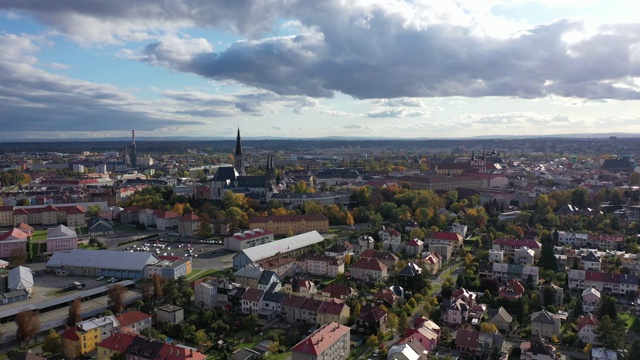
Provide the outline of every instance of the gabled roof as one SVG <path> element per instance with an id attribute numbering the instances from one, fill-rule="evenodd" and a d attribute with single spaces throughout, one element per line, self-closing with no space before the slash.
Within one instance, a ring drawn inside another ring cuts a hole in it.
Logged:
<path id="1" fill-rule="evenodd" d="M 270 283 L 273 278 L 275 278 L 275 281 L 280 281 L 280 279 L 276 273 L 272 271 L 268 270 L 264 270 L 266 271 L 263 271 L 258 281 L 258 284 L 262 285 L 266 285 Z"/>
<path id="2" fill-rule="evenodd" d="M 531 353 L 537 354 L 546 355 L 552 358 L 555 358 L 555 348 L 551 345 L 547 343 L 545 339 L 537 335 L 535 335 L 530 342 L 530 346 L 527 351 Z"/>
<path id="3" fill-rule="evenodd" d="M 427 234 L 426 238 L 429 239 L 434 239 L 450 241 L 461 242 L 463 239 L 461 235 L 455 232 L 450 232 L 432 231 Z"/>
<path id="4" fill-rule="evenodd" d="M 293 295 L 286 295 L 282 302 L 282 306 L 285 307 L 297 308 L 301 308 L 303 304 L 306 299 L 305 297 Z"/>
<path id="5" fill-rule="evenodd" d="M 47 234 L 47 239 L 60 238 L 77 237 L 75 230 L 61 224 L 62 225 L 56 226 L 58 227 L 48 229 Z"/>
<path id="6" fill-rule="evenodd" d="M 589 313 L 587 315 L 581 316 L 579 320 L 579 324 L 577 328 L 577 332 L 579 333 L 582 329 L 583 328 L 590 325 L 594 327 L 598 325 L 599 321 L 598 320 L 593 314 Z"/>
<path id="7" fill-rule="evenodd" d="M 498 317 L 502 319 L 506 322 L 508 323 L 512 323 L 513 322 L 513 318 L 501 305 L 497 310 L 495 309 L 490 309 L 489 312 L 489 317 L 487 321 L 492 323 L 492 319 Z"/>
<path id="8" fill-rule="evenodd" d="M 135 323 L 143 321 L 151 318 L 151 315 L 144 313 L 140 311 L 132 311 L 125 313 L 118 316 L 116 318 L 121 327 L 125 327 Z"/>
<path id="9" fill-rule="evenodd" d="M 28 237 L 28 234 L 18 228 L 12 228 L 12 229 L 8 231 L 1 235 L 0 236 L 0 241 L 7 240 L 24 240 L 26 241 Z"/>
<path id="10" fill-rule="evenodd" d="M 26 267 L 19 266 L 9 271 L 8 276 L 8 288 L 12 290 L 19 290 L 23 289 L 28 290 L 32 289 L 34 286 L 34 282 L 32 270 Z"/>
<path id="11" fill-rule="evenodd" d="M 336 298 L 345 297 L 349 297 L 356 293 L 354 289 L 346 285 L 332 283 L 328 285 L 322 289 L 322 293 L 328 293 L 329 297 Z"/>
<path id="12" fill-rule="evenodd" d="M 249 223 L 276 222 L 290 222 L 313 221 L 328 221 L 328 218 L 321 214 L 304 214 L 302 215 L 290 215 L 268 216 L 257 216 L 253 218 L 249 219 Z"/>
<path id="13" fill-rule="evenodd" d="M 585 262 L 595 262 L 599 263 L 601 262 L 597 255 L 594 252 L 590 251 L 584 256 L 582 256 L 581 261 Z"/>
<path id="14" fill-rule="evenodd" d="M 183 215 L 180 219 L 181 222 L 195 222 L 200 221 L 200 219 L 197 215 L 193 213 L 190 213 L 186 215 Z"/>
<path id="15" fill-rule="evenodd" d="M 124 352 L 137 336 L 136 334 L 127 333 L 123 332 L 118 332 L 107 338 L 101 341 L 98 345 L 99 347 L 111 350 L 111 351 Z"/>
<path id="16" fill-rule="evenodd" d="M 532 324 L 534 322 L 546 324 L 551 324 L 551 325 L 555 324 L 554 318 L 552 314 L 543 309 L 542 311 L 536 312 L 531 315 L 531 320 Z"/>
<path id="17" fill-rule="evenodd" d="M 361 258 L 374 258 L 380 260 L 390 261 L 395 263 L 399 260 L 398 256 L 394 255 L 393 253 L 382 251 L 377 251 L 369 249 L 370 250 L 365 250 L 361 255 L 360 254 Z"/>
<path id="18" fill-rule="evenodd" d="M 365 304 L 361 309 L 359 319 L 363 321 L 376 322 L 380 321 L 387 313 L 378 307 L 372 304 Z"/>
<path id="19" fill-rule="evenodd" d="M 371 258 L 361 257 L 356 263 L 352 265 L 352 269 L 360 269 L 376 271 L 383 271 L 387 270 L 387 266 L 378 260 L 379 259 Z"/>
<path id="20" fill-rule="evenodd" d="M 253 288 L 249 288 L 242 296 L 242 300 L 245 300 L 253 302 L 259 302 L 262 298 L 264 291 L 262 290 L 257 289 Z"/>
<path id="21" fill-rule="evenodd" d="M 271 257 L 279 253 L 284 253 L 298 249 L 321 242 L 324 240 L 323 236 L 317 231 L 313 231 L 261 245 L 245 249 L 233 257 L 243 254 L 250 260 L 255 262 L 261 260 Z"/>
<path id="22" fill-rule="evenodd" d="M 419 276 L 422 272 L 422 268 L 415 264 L 416 263 L 410 262 L 412 263 L 409 263 L 401 270 L 398 273 L 399 276 L 412 277 Z"/>
<path id="23" fill-rule="evenodd" d="M 142 252 L 128 252 L 104 250 L 92 250 L 74 249 L 69 252 L 58 252 L 54 253 L 47 263 L 47 267 L 83 267 L 94 268 L 117 269 L 138 270 L 142 271 L 147 264 L 153 264 L 158 262 L 159 258 L 154 254 Z"/>
<path id="24" fill-rule="evenodd" d="M 477 348 L 478 345 L 479 333 L 475 331 L 461 329 L 457 331 L 456 338 L 455 342 L 457 346 L 473 349 Z"/>
<path id="25" fill-rule="evenodd" d="M 311 355 L 317 355 L 321 354 L 325 351 L 339 339 L 349 333 L 351 328 L 334 322 L 323 326 L 297 344 L 292 348 L 292 352 L 297 353 L 301 353 Z"/>
<path id="26" fill-rule="evenodd" d="M 344 303 L 337 301 L 334 298 L 333 300 L 325 301 L 323 302 L 318 310 L 318 313 L 325 313 L 335 315 L 340 315 L 346 306 L 348 309 L 348 305 Z"/>

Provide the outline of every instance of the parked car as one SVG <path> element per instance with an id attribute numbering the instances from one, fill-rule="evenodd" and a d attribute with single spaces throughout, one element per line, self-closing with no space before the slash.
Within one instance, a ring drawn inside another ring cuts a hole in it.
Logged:
<path id="1" fill-rule="evenodd" d="M 100 277 L 96 278 L 97 281 L 101 281 L 105 279 L 105 277 L 103 276 L 98 276 Z"/>
<path id="2" fill-rule="evenodd" d="M 113 277 L 109 279 L 108 282 L 110 283 L 114 283 L 118 281 L 119 280 Z"/>

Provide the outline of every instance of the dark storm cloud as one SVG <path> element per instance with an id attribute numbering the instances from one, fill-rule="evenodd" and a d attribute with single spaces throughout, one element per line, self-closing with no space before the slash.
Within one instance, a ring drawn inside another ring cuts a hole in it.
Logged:
<path id="1" fill-rule="evenodd" d="M 189 46 L 177 42 L 153 42 L 140 51 L 135 58 L 150 64 L 218 80 L 231 80 L 284 95 L 304 95 L 312 97 L 330 97 L 339 92 L 363 99 L 376 98 L 463 96 L 470 97 L 497 96 L 537 98 L 553 95 L 591 99 L 639 99 L 640 94 L 633 78 L 640 76 L 640 24 L 621 24 L 600 26 L 595 32 L 571 42 L 565 41 L 567 35 L 575 32 L 585 34 L 583 22 L 566 20 L 536 26 L 514 36 L 500 38 L 484 33 L 469 23 L 453 21 L 436 6 L 420 8 L 423 4 L 391 1 L 365 4 L 355 1 L 298 1 L 294 0 L 240 1 L 183 0 L 179 1 L 78 0 L 71 1 L 4 0 L 0 6 L 9 10 L 27 12 L 78 41 L 92 42 L 152 38 L 153 32 L 197 27 L 230 30 L 250 39 L 236 42 L 224 51 L 207 50 L 203 43 L 193 45 L 194 39 L 183 39 Z M 264 38 L 278 21 L 296 19 L 304 30 L 297 36 Z"/>

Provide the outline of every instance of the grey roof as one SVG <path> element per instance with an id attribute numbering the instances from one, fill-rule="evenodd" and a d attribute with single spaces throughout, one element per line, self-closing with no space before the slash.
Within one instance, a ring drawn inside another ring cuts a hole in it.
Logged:
<path id="1" fill-rule="evenodd" d="M 268 291 L 264 293 L 263 301 L 268 302 L 278 303 L 282 303 L 286 295 L 285 293 L 276 292 L 270 291 Z"/>
<path id="2" fill-rule="evenodd" d="M 216 173 L 213 178 L 212 181 L 216 182 L 223 181 L 221 182 L 228 181 L 235 181 L 238 176 L 239 176 L 237 172 L 233 166 L 221 166 L 217 169 Z"/>
<path id="3" fill-rule="evenodd" d="M 8 288 L 12 290 L 19 290 L 23 289 L 27 290 L 34 287 L 34 282 L 32 270 L 26 267 L 19 266 L 9 271 L 8 276 Z"/>
<path id="4" fill-rule="evenodd" d="M 266 271 L 263 271 L 261 276 L 257 283 L 260 285 L 266 285 L 270 283 L 271 278 L 275 277 L 276 281 L 280 281 L 280 279 L 276 273 L 272 271 L 268 270 L 264 270 Z"/>
<path id="5" fill-rule="evenodd" d="M 320 233 L 314 230 L 313 231 L 265 244 L 245 249 L 241 252 L 235 255 L 234 257 L 243 254 L 253 262 L 261 260 L 275 255 L 278 253 L 284 253 L 322 242 L 324 239 Z"/>
<path id="6" fill-rule="evenodd" d="M 422 268 L 421 268 L 417 265 L 415 263 L 411 262 L 406 265 L 405 266 L 398 274 L 400 276 L 413 277 L 418 275 L 422 273 Z"/>
<path id="7" fill-rule="evenodd" d="M 497 316 L 498 316 L 508 323 L 509 323 L 513 322 L 513 318 L 503 307 L 499 307 L 499 309 L 490 309 L 489 312 L 489 317 L 488 322 L 492 322 L 490 321 Z"/>
<path id="8" fill-rule="evenodd" d="M 50 239 L 62 237 L 77 237 L 76 231 L 72 229 L 63 225 L 56 226 L 58 227 L 48 229 L 47 234 L 47 239 Z"/>
<path id="9" fill-rule="evenodd" d="M 546 310 L 542 310 L 531 315 L 531 322 L 536 322 L 546 324 L 551 324 L 551 325 L 555 324 L 555 322 L 553 318 Z"/>
<path id="10" fill-rule="evenodd" d="M 589 253 L 582 257 L 581 260 L 584 261 L 592 262 L 596 262 L 600 263 L 601 262 L 600 260 L 594 252 L 590 251 L 589 252 Z"/>
<path id="11" fill-rule="evenodd" d="M 143 252 L 130 252 L 103 250 L 89 250 L 75 249 L 68 252 L 58 252 L 54 253 L 47 263 L 47 267 L 77 267 L 124 270 L 135 270 L 142 271 L 147 264 L 152 264 L 161 260 L 154 254 Z"/>

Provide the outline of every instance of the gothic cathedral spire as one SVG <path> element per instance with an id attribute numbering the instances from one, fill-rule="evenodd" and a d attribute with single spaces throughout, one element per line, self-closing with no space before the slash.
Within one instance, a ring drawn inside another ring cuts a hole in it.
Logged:
<path id="1" fill-rule="evenodd" d="M 234 159 L 234 166 L 239 175 L 245 175 L 244 173 L 244 169 L 242 155 L 241 139 L 240 132 L 239 128 L 238 127 Z"/>

